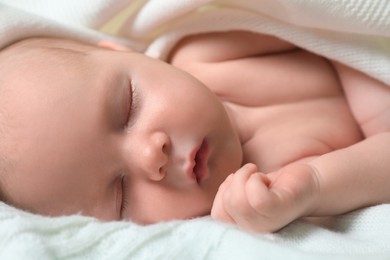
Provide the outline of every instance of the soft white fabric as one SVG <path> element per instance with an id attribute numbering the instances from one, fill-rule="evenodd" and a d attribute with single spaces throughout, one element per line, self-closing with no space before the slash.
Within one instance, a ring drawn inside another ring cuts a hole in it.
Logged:
<path id="1" fill-rule="evenodd" d="M 324 56 L 340 61 L 390 84 L 390 3 L 386 0 L 261 0 L 222 0 L 218 1 L 204 0 L 79 0 L 75 1 L 61 0 L 0 0 L 0 48 L 27 37 L 40 36 L 68 37 L 92 43 L 108 38 L 122 42 L 153 57 L 164 59 L 172 46 L 186 34 L 215 30 L 243 29 L 273 34 Z M 233 227 L 214 222 L 207 218 L 163 223 L 142 228 L 130 222 L 100 223 L 94 219 L 77 216 L 58 218 L 46 218 L 26 213 L 0 203 L 0 259 L 51 259 L 55 258 L 90 259 L 250 259 L 390 259 L 390 205 L 376 206 L 331 219 L 326 228 L 301 221 L 297 221 L 276 234 L 259 235 L 242 232 Z"/>
<path id="2" fill-rule="evenodd" d="M 56 218 L 50 218 L 34 215 L 20 211 L 0 203 L 0 259 L 122 259 L 218 259 L 284 259 L 311 259 L 376 259 L 390 259 L 390 205 L 383 205 L 369 208 L 335 218 L 331 221 L 329 226 L 325 228 L 302 221 L 297 221 L 275 234 L 252 234 L 240 231 L 233 226 L 217 223 L 205 217 L 187 221 L 175 221 L 142 227 L 129 222 L 118 222 L 102 223 L 90 218 L 75 216 Z"/>
<path id="3" fill-rule="evenodd" d="M 59 0 L 54 1 L 40 0 L 1 0 L 0 11 L 0 48 L 19 39 L 36 35 L 48 35 L 70 37 L 94 42 L 108 36 L 95 32 L 106 28 L 107 24 L 112 24 L 116 21 L 120 21 L 110 33 L 114 33 L 121 38 L 125 38 L 130 46 L 151 56 L 164 59 L 170 49 L 183 35 L 213 30 L 221 30 L 242 29 L 273 34 L 329 58 L 337 60 L 390 84 L 390 4 L 388 0 L 327 0 L 264 0 L 260 1 L 250 0 L 188 0 L 184 1 L 170 0 L 82 0 L 75 1 Z"/>

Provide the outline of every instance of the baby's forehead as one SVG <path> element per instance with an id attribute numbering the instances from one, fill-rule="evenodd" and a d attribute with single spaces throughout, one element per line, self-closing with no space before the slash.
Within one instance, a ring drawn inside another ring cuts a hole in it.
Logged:
<path id="1" fill-rule="evenodd" d="M 24 51 L 33 51 L 33 50 L 45 52 L 56 51 L 72 51 L 76 53 L 86 53 L 91 50 L 95 48 L 94 46 L 72 40 L 67 39 L 63 38 L 29 38 L 17 42 L 7 47 L 6 50 L 17 51 L 17 52 Z"/>
<path id="2" fill-rule="evenodd" d="M 43 65 L 49 66 L 60 63 L 73 66 L 77 64 L 81 64 L 80 60 L 93 50 L 97 48 L 96 47 L 79 42 L 65 39 L 49 38 L 30 38 L 17 42 L 1 51 L 0 54 L 0 71 L 2 75 L 6 75 L 10 77 L 14 74 L 16 76 L 24 71 L 36 70 Z"/>
<path id="3" fill-rule="evenodd" d="M 15 123 L 18 117 L 14 116 L 16 112 L 15 108 L 21 93 L 27 88 L 32 89 L 40 89 L 40 83 L 45 83 L 50 84 L 57 81 L 52 78 L 59 79 L 59 75 L 63 74 L 64 78 L 74 79 L 66 74 L 75 71 L 84 74 L 88 64 L 81 62 L 81 60 L 93 47 L 85 44 L 62 39 L 42 38 L 36 38 L 32 39 L 28 39 L 15 43 L 0 51 L 0 132 L 1 136 L 0 143 L 0 158 L 7 158 L 7 162 L 13 162 L 20 161 L 20 156 L 17 148 L 19 138 L 15 133 L 20 123 Z M 7 165 L 0 160 L 0 171 Z M 40 91 L 40 95 L 50 95 L 51 92 L 44 92 Z M 69 66 L 75 67 L 70 71 Z M 30 109 L 28 105 L 26 108 Z"/>
<path id="4" fill-rule="evenodd" d="M 15 43 L 9 46 L 0 52 L 0 64 L 6 64 L 12 66 L 12 64 L 19 66 L 28 63 L 36 61 L 51 61 L 45 59 L 52 57 L 67 60 L 80 58 L 86 55 L 97 47 L 66 39 L 54 38 L 30 38 Z"/>

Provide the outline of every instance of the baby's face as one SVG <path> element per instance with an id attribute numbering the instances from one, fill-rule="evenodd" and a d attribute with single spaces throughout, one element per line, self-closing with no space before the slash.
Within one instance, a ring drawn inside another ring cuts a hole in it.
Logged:
<path id="1" fill-rule="evenodd" d="M 190 76 L 169 65 L 137 53 L 108 50 L 89 46 L 85 54 L 75 54 L 53 55 L 49 54 L 26 60 L 25 65 L 7 78 L 12 78 L 12 87 L 7 92 L 6 112 L 10 116 L 11 138 L 14 143 L 13 157 L 17 159 L 13 172 L 4 179 L 4 189 L 9 201 L 16 206 L 37 213 L 55 216 L 79 213 L 96 217 L 103 220 L 131 219 L 144 224 L 171 219 L 183 219 L 208 214 L 218 187 L 225 177 L 240 166 L 242 158 L 241 146 L 223 106 L 207 88 Z"/>

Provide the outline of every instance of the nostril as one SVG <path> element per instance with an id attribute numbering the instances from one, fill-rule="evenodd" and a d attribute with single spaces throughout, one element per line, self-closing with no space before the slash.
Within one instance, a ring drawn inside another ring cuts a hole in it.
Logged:
<path id="1" fill-rule="evenodd" d="M 164 178 L 166 174 L 166 172 L 164 168 L 162 167 L 160 167 L 159 170 L 159 175 L 161 179 L 160 180 Z"/>
<path id="2" fill-rule="evenodd" d="M 162 149 L 163 153 L 167 153 L 167 149 L 168 149 L 166 144 L 165 143 L 162 147 Z"/>

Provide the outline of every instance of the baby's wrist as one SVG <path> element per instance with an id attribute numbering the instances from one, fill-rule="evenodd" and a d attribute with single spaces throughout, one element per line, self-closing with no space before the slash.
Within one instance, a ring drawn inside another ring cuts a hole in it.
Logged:
<path id="1" fill-rule="evenodd" d="M 315 165 L 310 163 L 304 163 L 305 167 L 307 170 L 308 175 L 307 184 L 307 198 L 306 204 L 302 212 L 301 218 L 302 217 L 306 217 L 315 216 L 318 208 L 320 204 L 321 197 L 320 180 L 320 175 L 319 171 Z"/>

